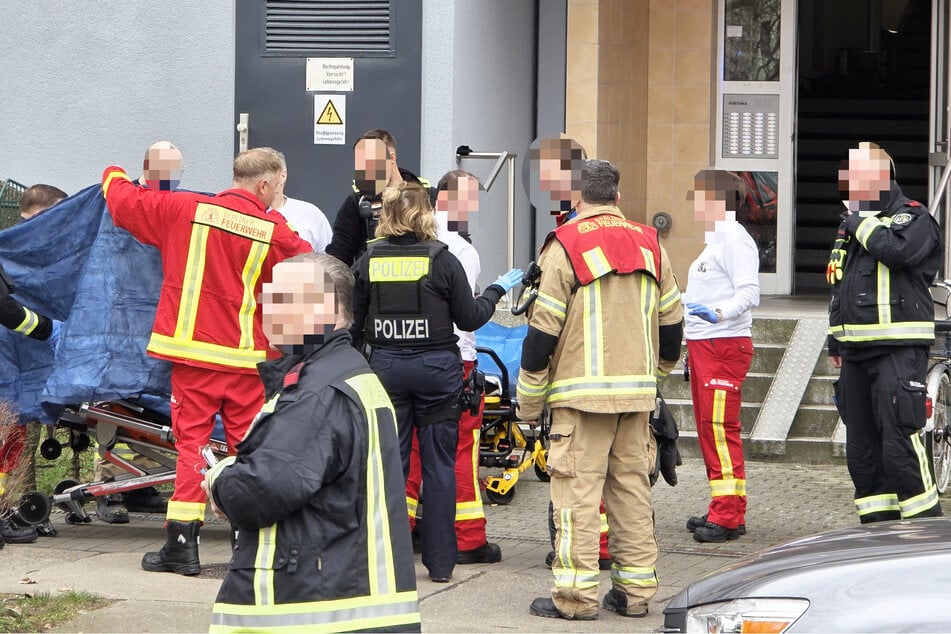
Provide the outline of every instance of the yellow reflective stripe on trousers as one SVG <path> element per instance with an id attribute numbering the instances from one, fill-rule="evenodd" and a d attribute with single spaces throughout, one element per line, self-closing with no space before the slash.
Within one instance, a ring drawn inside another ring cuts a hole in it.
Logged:
<path id="1" fill-rule="evenodd" d="M 590 271 L 595 279 L 603 277 L 611 272 L 612 268 L 609 262 L 600 246 L 597 246 L 581 254 Z"/>
<path id="2" fill-rule="evenodd" d="M 603 310 L 601 298 L 601 279 L 597 280 L 581 288 L 581 300 L 584 308 L 583 317 L 583 323 L 585 375 L 589 377 L 601 375 L 604 369 L 603 364 L 604 353 L 603 346 Z"/>
<path id="3" fill-rule="evenodd" d="M 257 304 L 254 289 L 261 272 L 270 247 L 269 243 L 252 242 L 250 250 L 242 272 L 243 294 L 242 304 L 238 316 L 240 332 L 239 349 L 254 349 L 254 315 Z"/>
<path id="4" fill-rule="evenodd" d="M 395 415 L 387 395 L 376 375 L 367 373 L 350 378 L 346 382 L 356 393 L 360 399 L 368 418 L 368 438 L 369 442 L 367 458 L 366 495 L 367 555 L 369 579 L 369 591 L 371 596 L 393 594 L 396 590 L 396 577 L 392 551 L 384 476 L 383 456 L 379 425 L 383 424 L 379 417 L 379 410 L 389 410 L 395 427 Z"/>
<path id="5" fill-rule="evenodd" d="M 25 335 L 31 334 L 39 324 L 39 318 L 37 314 L 26 307 L 22 307 L 25 314 L 25 316 L 21 323 L 14 328 L 15 331 Z"/>
<path id="6" fill-rule="evenodd" d="M 877 293 L 878 319 L 880 324 L 891 324 L 890 285 L 890 271 L 885 265 L 880 262 L 876 266 L 877 274 Z"/>
<path id="7" fill-rule="evenodd" d="M 167 505 L 166 520 L 180 521 L 185 522 L 196 521 L 204 521 L 206 504 L 199 502 L 187 502 L 170 500 Z"/>
<path id="8" fill-rule="evenodd" d="M 600 533 L 608 533 L 609 529 L 608 519 L 606 513 L 600 513 Z"/>
<path id="9" fill-rule="evenodd" d="M 205 269 L 206 260 L 207 242 L 210 230 L 208 226 L 193 223 L 185 269 L 183 276 L 181 297 L 174 338 L 179 339 L 191 340 L 193 336 Z"/>
<path id="10" fill-rule="evenodd" d="M 552 570 L 556 587 L 567 587 L 583 589 L 598 586 L 598 571 L 580 571 L 574 567 L 572 560 L 573 516 L 571 509 L 562 509 L 560 513 L 560 537 L 556 554 L 556 558 L 552 566 Z"/>
<path id="11" fill-rule="evenodd" d="M 255 560 L 255 570 L 253 582 L 255 602 L 258 606 L 274 605 L 275 601 L 274 594 L 274 574 L 273 565 L 277 549 L 277 523 L 270 526 L 259 529 L 257 550 Z"/>
<path id="12" fill-rule="evenodd" d="M 711 493 L 711 497 L 732 496 L 746 496 L 746 483 L 745 479 L 741 479 L 729 478 L 709 481 Z"/>
<path id="13" fill-rule="evenodd" d="M 896 494 L 889 493 L 854 499 L 854 502 L 858 515 L 861 516 L 872 513 L 884 511 L 900 511 L 899 502 Z"/>
<path id="14" fill-rule="evenodd" d="M 910 436 L 911 442 L 918 460 L 919 470 L 924 489 L 923 493 L 904 500 L 898 500 L 902 518 L 912 517 L 933 507 L 938 503 L 938 495 L 936 487 L 932 479 L 927 452 L 922 442 L 920 434 L 916 432 Z"/>
<path id="15" fill-rule="evenodd" d="M 107 176 L 102 185 L 102 191 L 105 198 L 111 185 L 114 180 L 119 179 L 125 180 L 131 182 L 131 178 L 127 176 L 124 172 L 118 170 L 114 170 Z"/>
<path id="16" fill-rule="evenodd" d="M 418 506 L 418 501 L 417 499 L 406 496 L 407 512 L 409 519 L 415 520 L 416 515 Z"/>
<path id="17" fill-rule="evenodd" d="M 908 339 L 919 340 L 929 340 L 934 339 L 934 321 L 922 321 L 920 322 L 898 322 L 870 324 L 846 324 L 830 327 L 829 332 L 836 340 L 844 342 L 857 342 L 883 340 L 904 340 Z"/>
<path id="18" fill-rule="evenodd" d="M 536 306 L 544 308 L 562 319 L 566 317 L 567 304 L 551 296 L 541 292 L 539 292 L 535 301 Z"/>
<path id="19" fill-rule="evenodd" d="M 266 353 L 262 350 L 243 350 L 215 344 L 187 339 L 180 339 L 152 332 L 148 346 L 148 351 L 158 354 L 177 358 L 190 359 L 227 366 L 254 369 L 258 363 L 266 360 Z"/>
<path id="20" fill-rule="evenodd" d="M 624 375 L 620 376 L 599 376 L 595 377 L 587 376 L 554 381 L 547 402 L 552 403 L 569 399 L 587 396 L 603 396 L 610 397 L 614 396 L 645 395 L 653 397 L 656 395 L 656 377 L 651 375 Z"/>
<path id="21" fill-rule="evenodd" d="M 611 569 L 611 576 L 612 582 L 616 584 L 637 586 L 638 587 L 656 587 L 658 584 L 658 580 L 655 567 L 643 567 L 623 566 L 613 563 Z"/>
<path id="22" fill-rule="evenodd" d="M 718 456 L 720 464 L 721 477 L 724 481 L 733 479 L 733 466 L 726 438 L 724 423 L 725 418 L 726 390 L 714 390 L 712 417 L 712 429 L 714 437 L 715 446 Z"/>
<path id="23" fill-rule="evenodd" d="M 455 519 L 456 522 L 469 520 L 480 519 L 485 517 L 483 506 L 480 499 L 479 501 L 461 502 L 456 502 Z"/>
<path id="24" fill-rule="evenodd" d="M 408 624 L 420 623 L 417 591 L 407 591 L 374 597 L 361 596 L 334 600 L 282 604 L 268 606 L 215 603 L 211 619 L 210 633 L 228 633 L 242 631 L 294 632 L 322 633 L 374 629 L 385 630 Z"/>
<path id="25" fill-rule="evenodd" d="M 463 521 L 468 520 L 481 519 L 485 517 L 484 511 L 481 498 L 479 480 L 478 476 L 479 470 L 479 465 L 480 429 L 476 428 L 471 431 L 473 442 L 470 457 L 472 480 L 471 484 L 475 500 L 456 502 L 455 521 Z"/>

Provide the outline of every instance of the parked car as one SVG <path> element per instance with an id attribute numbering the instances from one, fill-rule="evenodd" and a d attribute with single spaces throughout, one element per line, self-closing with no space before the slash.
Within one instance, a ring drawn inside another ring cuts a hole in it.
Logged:
<path id="1" fill-rule="evenodd" d="M 877 523 L 824 532 L 765 550 L 695 581 L 673 597 L 664 611 L 666 632 L 727 632 L 950 632 L 951 624 L 951 517 Z"/>

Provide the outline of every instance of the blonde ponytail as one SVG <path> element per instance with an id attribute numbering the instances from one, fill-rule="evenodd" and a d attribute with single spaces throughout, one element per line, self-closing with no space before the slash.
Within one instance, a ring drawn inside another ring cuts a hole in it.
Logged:
<path id="1" fill-rule="evenodd" d="M 421 241 L 436 240 L 438 229 L 432 210 L 427 189 L 419 184 L 405 181 L 396 186 L 386 188 L 382 193 L 381 197 L 383 208 L 376 231 L 376 237 L 391 238 L 413 233 Z"/>

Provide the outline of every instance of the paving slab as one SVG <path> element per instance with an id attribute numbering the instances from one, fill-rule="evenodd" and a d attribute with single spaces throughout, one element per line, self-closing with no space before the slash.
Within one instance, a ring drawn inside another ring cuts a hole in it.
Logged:
<path id="1" fill-rule="evenodd" d="M 653 489 L 656 535 L 660 550 L 657 567 L 661 585 L 645 619 L 630 619 L 602 610 L 598 622 L 579 622 L 533 617 L 527 611 L 532 598 L 548 595 L 553 580 L 543 561 L 550 548 L 547 524 L 548 486 L 528 471 L 517 484 L 515 498 L 507 506 L 486 506 L 489 538 L 502 546 L 503 559 L 500 563 L 457 566 L 450 584 L 433 584 L 417 558 L 418 587 L 424 632 L 503 631 L 540 632 L 652 632 L 663 626 L 662 609 L 670 598 L 687 584 L 720 567 L 769 546 L 831 528 L 856 524 L 850 480 L 844 466 L 752 462 L 747 465 L 748 490 L 747 535 L 736 541 L 719 544 L 698 544 L 684 526 L 687 516 L 704 513 L 709 494 L 702 460 L 688 458 L 678 470 L 680 484 L 673 488 L 661 481 Z M 194 578 L 142 571 L 139 564 L 143 551 L 158 549 L 164 542 L 163 517 L 133 514 L 128 525 L 107 525 L 98 520 L 82 526 L 65 525 L 63 513 L 55 513 L 52 519 L 60 534 L 29 545 L 9 545 L 0 552 L 0 592 L 59 592 L 68 588 L 96 593 L 117 601 L 109 607 L 80 615 L 56 629 L 61 632 L 206 632 L 211 609 L 228 557 L 228 523 L 210 520 L 201 532 L 203 575 Z M 609 572 L 601 573 L 601 594 L 610 588 Z M 37 583 L 25 585 L 18 582 L 27 577 Z"/>

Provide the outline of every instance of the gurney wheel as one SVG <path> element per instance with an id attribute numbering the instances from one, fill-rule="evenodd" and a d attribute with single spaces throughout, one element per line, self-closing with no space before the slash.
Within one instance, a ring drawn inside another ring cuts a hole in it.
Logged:
<path id="1" fill-rule="evenodd" d="M 82 452 L 89 448 L 90 444 L 90 437 L 84 433 L 71 433 L 70 438 L 70 447 L 76 452 Z"/>
<path id="2" fill-rule="evenodd" d="M 43 457 L 48 460 L 56 460 L 62 453 L 62 447 L 59 441 L 54 438 L 48 438 L 40 444 L 40 452 Z"/>
<path id="3" fill-rule="evenodd" d="M 550 474 L 544 469 L 540 468 L 539 464 L 537 462 L 533 465 L 536 476 L 540 481 L 545 482 L 550 482 L 551 478 Z M 547 460 L 547 451 L 546 449 L 545 454 Z"/>
<path id="4" fill-rule="evenodd" d="M 491 504 L 505 505 L 509 504 L 514 497 L 515 493 L 515 488 L 513 485 L 504 495 L 486 488 L 484 491 L 487 499 Z"/>
<path id="5" fill-rule="evenodd" d="M 53 492 L 55 496 L 63 493 L 67 490 L 79 484 L 78 481 L 70 479 L 65 479 L 58 482 L 55 486 Z M 60 509 L 66 512 L 71 512 L 71 510 L 67 504 L 56 504 Z"/>

